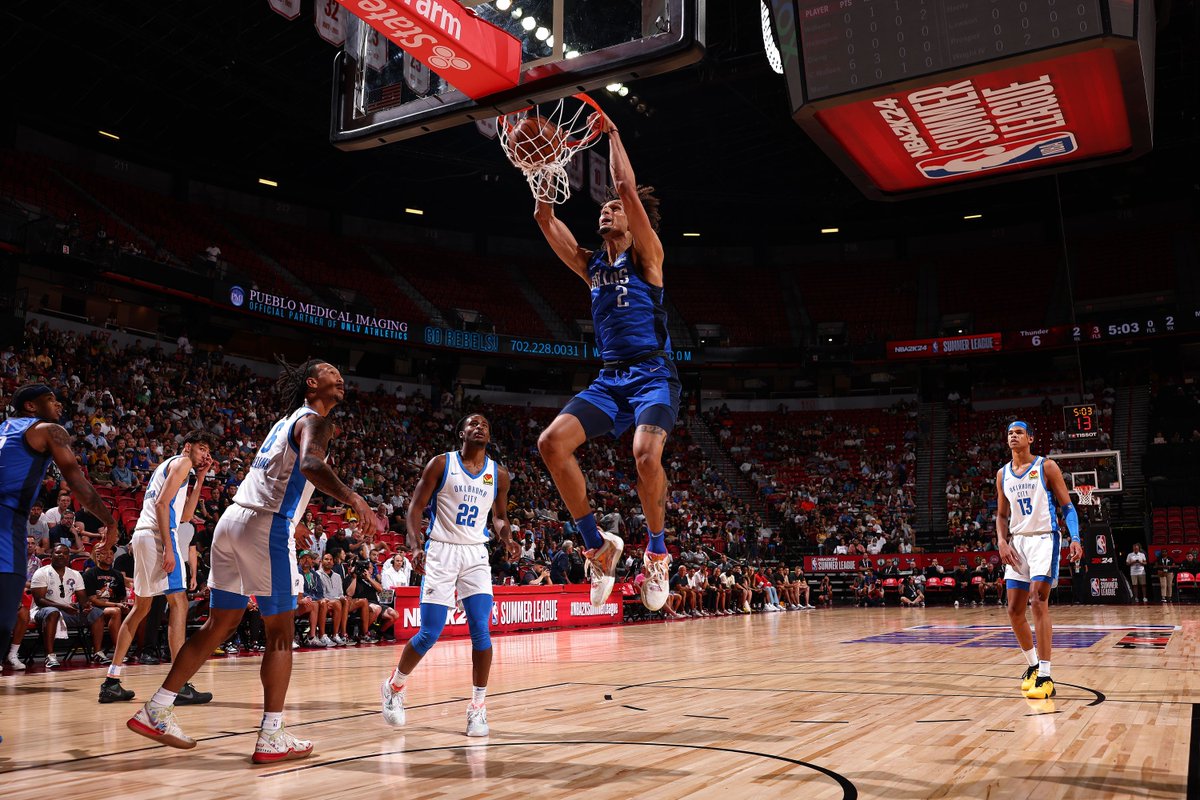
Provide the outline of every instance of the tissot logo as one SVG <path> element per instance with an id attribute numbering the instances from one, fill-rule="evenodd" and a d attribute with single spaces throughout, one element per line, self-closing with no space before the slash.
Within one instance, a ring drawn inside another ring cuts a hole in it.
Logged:
<path id="1" fill-rule="evenodd" d="M 240 307 L 244 304 L 245 298 L 244 290 L 239 286 L 233 286 L 230 291 L 230 302 L 236 307 Z"/>

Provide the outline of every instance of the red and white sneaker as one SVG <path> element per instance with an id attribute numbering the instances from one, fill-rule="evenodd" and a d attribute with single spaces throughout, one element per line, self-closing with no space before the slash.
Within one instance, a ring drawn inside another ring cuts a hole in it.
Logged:
<path id="1" fill-rule="evenodd" d="M 252 761 L 257 764 L 270 763 L 307 758 L 313 751 L 313 742 L 306 740 L 298 739 L 287 732 L 282 726 L 278 731 L 269 734 L 260 729 Z"/>
<path id="2" fill-rule="evenodd" d="M 665 605 L 670 593 L 669 589 L 671 556 L 667 554 L 655 554 L 647 551 L 644 555 L 643 570 L 646 579 L 642 584 L 640 593 L 643 605 L 649 611 L 657 611 Z"/>
<path id="3" fill-rule="evenodd" d="M 160 706 L 147 701 L 134 716 L 127 721 L 127 726 L 131 731 L 162 744 L 179 749 L 193 749 L 197 743 L 182 731 L 177 721 L 173 706 Z"/>
<path id="4" fill-rule="evenodd" d="M 606 531 L 598 531 L 603 540 L 602 546 L 594 550 L 587 550 L 584 554 L 591 567 L 591 577 L 590 602 L 593 607 L 600 608 L 605 604 L 615 584 L 615 573 L 625 544 L 620 537 Z"/>

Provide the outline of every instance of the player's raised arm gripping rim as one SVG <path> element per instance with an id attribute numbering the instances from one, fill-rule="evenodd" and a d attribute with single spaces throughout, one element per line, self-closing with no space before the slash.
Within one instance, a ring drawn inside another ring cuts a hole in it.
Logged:
<path id="1" fill-rule="evenodd" d="M 1022 677 L 1021 689 L 1029 699 L 1047 699 L 1055 694 L 1051 673 L 1052 624 L 1048 604 L 1050 591 L 1057 584 L 1061 554 L 1057 510 L 1060 506 L 1071 539 L 1069 556 L 1077 562 L 1083 555 L 1079 532 L 1078 516 L 1072 504 L 1060 469 L 1054 461 L 1030 453 L 1033 439 L 1025 422 L 1013 421 L 1005 431 L 1012 460 L 997 473 L 997 535 L 999 554 L 1004 563 L 1009 617 L 1015 635 L 1025 657 L 1027 668 Z M 1036 643 L 1026 617 L 1026 606 L 1032 600 Z"/>
<path id="2" fill-rule="evenodd" d="M 465 416 L 456 427 L 459 448 L 433 457 L 424 469 L 412 497 L 406 517 L 408 543 L 415 555 L 415 563 L 424 565 L 420 605 L 420 630 L 405 646 L 396 669 L 381 685 L 383 719 L 397 728 L 406 724 L 405 689 L 410 675 L 439 638 L 456 598 L 465 612 L 472 643 L 472 699 L 467 710 L 466 736 L 488 736 L 485 700 L 492 659 L 490 624 L 493 601 L 490 561 L 485 543 L 488 539 L 487 520 L 490 511 L 497 539 L 512 557 L 519 554 L 519 545 L 513 542 L 507 514 L 507 496 L 511 480 L 507 469 L 488 456 L 491 426 L 484 415 L 476 413 Z M 428 512 L 429 526 L 423 529 L 422 518 Z"/>
<path id="3" fill-rule="evenodd" d="M 599 377 L 571 401 L 539 438 L 539 449 L 567 508 L 578 525 L 591 566 L 593 605 L 602 606 L 613 588 L 615 570 L 625 543 L 614 533 L 598 530 L 575 452 L 585 441 L 611 432 L 615 437 L 634 424 L 633 450 L 638 474 L 638 489 L 649 537 L 643 568 L 647 578 L 642 587 L 642 600 L 649 610 L 661 609 L 668 596 L 670 559 L 665 546 L 666 477 L 661 463 L 666 437 L 673 428 L 679 408 L 680 384 L 672 358 L 664 301 L 662 244 L 658 236 L 658 202 L 652 187 L 639 187 L 618 130 L 607 116 L 598 112 L 589 120 L 593 127 L 608 136 L 610 163 L 615 197 L 601 206 L 597 225 L 602 245 L 591 252 L 579 246 L 577 239 L 555 215 L 553 205 L 539 201 L 534 217 L 552 249 L 567 266 L 589 284 L 596 343 L 604 362 Z"/>

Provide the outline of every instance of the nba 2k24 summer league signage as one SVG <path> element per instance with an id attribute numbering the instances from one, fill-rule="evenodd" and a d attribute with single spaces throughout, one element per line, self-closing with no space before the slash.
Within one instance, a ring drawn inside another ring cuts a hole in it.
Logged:
<path id="1" fill-rule="evenodd" d="M 1115 57 L 1110 50 L 1100 49 L 974 76 L 940 81 L 916 90 L 896 93 L 816 112 L 817 119 L 882 192 L 898 193 L 969 180 L 981 175 L 1021 171 L 1037 166 L 1108 156 L 1131 149 L 1132 138 Z"/>
<path id="2" fill-rule="evenodd" d="M 1002 335 L 998 333 L 981 334 L 913 340 L 893 341 L 887 343 L 887 358 L 892 359 L 907 359 L 952 357 L 1001 351 L 1002 345 Z"/>
<path id="3" fill-rule="evenodd" d="M 521 61 L 521 42 L 508 33 L 479 18 L 454 0 L 336 0 L 348 11 L 379 32 L 395 45 L 439 75 L 468 97 L 475 99 L 516 87 L 519 81 Z"/>
<path id="4" fill-rule="evenodd" d="M 331 332 L 346 333 L 394 341 L 409 341 L 409 322 L 339 309 L 266 292 L 254 288 L 247 290 L 237 285 L 230 287 L 229 302 L 236 308 L 308 326 L 318 327 Z"/>
<path id="5" fill-rule="evenodd" d="M 1153 0 L 850 0 L 768 0 L 794 119 L 870 198 L 889 199 L 948 190 L 964 183 L 992 182 L 1137 155 L 1151 149 L 1155 19 Z"/>
<path id="6" fill-rule="evenodd" d="M 590 589 L 588 585 L 561 587 L 494 587 L 495 599 L 492 611 L 491 630 L 501 632 L 618 624 L 623 618 L 622 596 L 615 591 L 607 603 L 599 608 L 592 608 L 589 596 Z M 396 590 L 395 607 L 399 615 L 396 625 L 397 633 L 410 637 L 419 630 L 421 622 L 419 587 L 404 587 Z M 465 613 L 457 607 L 448 615 L 445 630 L 448 635 L 468 635 L 469 631 Z"/>

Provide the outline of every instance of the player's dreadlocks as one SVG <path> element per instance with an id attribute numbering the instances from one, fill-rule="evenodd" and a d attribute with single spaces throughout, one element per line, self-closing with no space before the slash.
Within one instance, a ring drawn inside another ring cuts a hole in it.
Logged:
<path id="1" fill-rule="evenodd" d="M 318 366 L 326 362 L 321 359 L 310 359 L 299 365 L 289 364 L 282 356 L 278 356 L 277 360 L 283 370 L 276 381 L 276 393 L 282 405 L 282 413 L 289 414 L 300 406 L 304 404 L 308 389 L 306 381 L 310 377 L 314 377 Z"/>
<path id="2" fill-rule="evenodd" d="M 637 190 L 638 196 L 645 210 L 653 230 L 657 232 L 660 226 L 661 216 L 660 208 L 661 200 L 654 194 L 655 187 L 647 185 L 640 185 Z M 619 198 L 614 189 L 610 186 L 607 193 L 607 199 L 611 201 Z"/>

